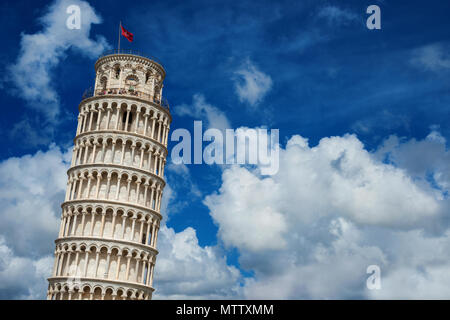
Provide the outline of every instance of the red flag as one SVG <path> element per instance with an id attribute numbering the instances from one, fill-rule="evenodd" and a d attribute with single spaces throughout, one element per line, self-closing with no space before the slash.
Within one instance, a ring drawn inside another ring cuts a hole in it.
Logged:
<path id="1" fill-rule="evenodd" d="M 133 34 L 125 29 L 125 27 L 124 29 L 122 25 L 121 24 L 122 35 L 126 38 L 131 42 L 133 41 Z"/>

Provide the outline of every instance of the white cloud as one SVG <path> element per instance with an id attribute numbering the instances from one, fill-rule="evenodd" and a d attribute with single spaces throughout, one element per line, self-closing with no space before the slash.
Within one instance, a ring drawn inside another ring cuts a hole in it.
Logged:
<path id="1" fill-rule="evenodd" d="M 37 256 L 48 252 L 48 248 L 51 248 L 58 231 L 61 212 L 60 205 L 64 197 L 67 180 L 66 171 L 70 163 L 69 152 L 64 153 L 58 148 L 53 145 L 45 152 L 40 151 L 33 155 L 26 155 L 19 158 L 14 157 L 0 162 L 0 200 L 2 211 L 0 218 L 0 234 L 4 236 L 8 246 L 21 255 L 31 254 Z"/>
<path id="2" fill-rule="evenodd" d="M 155 286 L 157 290 L 154 295 L 155 299 L 223 299 L 238 298 L 240 294 L 240 287 L 238 283 L 241 276 L 239 270 L 232 266 L 227 265 L 224 253 L 220 251 L 218 247 L 200 246 L 194 229 L 189 227 L 182 231 L 177 233 L 171 228 L 163 226 L 160 231 L 158 238 L 158 247 L 159 253 L 155 269 Z"/>
<path id="3" fill-rule="evenodd" d="M 236 93 L 238 96 L 240 101 L 248 103 L 250 106 L 254 107 L 261 102 L 272 87 L 272 80 L 270 76 L 260 71 L 248 58 L 237 71 L 233 74 L 235 75 L 234 80 Z"/>
<path id="4" fill-rule="evenodd" d="M 285 242 L 283 235 L 287 230 L 287 223 L 283 215 L 277 209 L 267 204 L 277 200 L 279 190 L 279 186 L 270 178 L 260 180 L 246 169 L 238 167 L 225 170 L 222 177 L 223 183 L 219 191 L 221 195 L 215 195 L 209 196 L 205 199 L 205 203 L 211 210 L 211 215 L 219 226 L 219 235 L 225 244 L 235 246 L 241 249 L 247 249 L 253 251 L 260 251 L 268 249 L 281 249 L 285 247 Z M 258 195 L 254 194 L 257 189 Z"/>
<path id="5" fill-rule="evenodd" d="M 0 248 L 2 259 L 0 263 L 0 276 L 1 298 L 29 299 L 45 298 L 47 283 L 46 279 L 50 274 L 53 263 L 54 240 L 57 235 L 59 229 L 61 210 L 60 205 L 63 199 L 66 186 L 66 173 L 70 160 L 69 152 L 63 152 L 53 144 L 47 152 L 40 151 L 33 155 L 28 155 L 10 158 L 0 163 L 0 205 L 2 209 L 0 216 Z"/>
<path id="6" fill-rule="evenodd" d="M 376 154 L 379 159 L 385 159 L 407 170 L 410 175 L 416 179 L 428 180 L 431 178 L 436 185 L 443 191 L 450 192 L 450 153 L 446 147 L 446 142 L 445 138 L 441 136 L 439 132 L 433 129 L 425 139 L 421 140 L 412 139 L 408 141 L 403 141 L 406 139 L 401 139 L 396 136 L 391 136 L 384 141 L 383 145 L 379 147 Z"/>
<path id="7" fill-rule="evenodd" d="M 49 7 L 44 15 L 38 19 L 43 28 L 43 31 L 33 34 L 22 33 L 19 56 L 15 64 L 9 68 L 9 76 L 15 87 L 15 94 L 28 101 L 30 107 L 42 113 L 49 121 L 55 121 L 59 111 L 59 98 L 56 92 L 54 82 L 62 81 L 53 76 L 52 71 L 66 55 L 67 50 L 73 49 L 81 54 L 94 59 L 109 46 L 104 37 L 99 36 L 95 41 L 89 38 L 91 24 L 101 24 L 101 19 L 87 2 L 76 0 L 58 0 Z M 66 21 L 69 16 L 65 11 L 69 5 L 78 5 L 81 10 L 81 29 L 71 29 L 66 28 Z"/>
<path id="8" fill-rule="evenodd" d="M 414 50 L 410 61 L 412 64 L 425 70 L 436 72 L 441 72 L 450 69 L 450 55 L 448 52 L 449 46 L 442 44 L 432 44 Z"/>
<path id="9" fill-rule="evenodd" d="M 333 5 L 329 5 L 324 7 L 320 9 L 317 15 L 319 18 L 323 18 L 327 20 L 330 25 L 344 25 L 348 24 L 352 22 L 358 21 L 358 15 L 355 13 L 347 9 L 343 9 Z"/>
<path id="10" fill-rule="evenodd" d="M 390 247 L 386 247 L 385 251 L 394 257 L 391 262 L 388 271 L 383 273 L 383 268 L 381 282 L 382 290 L 370 291 L 367 292 L 369 298 L 380 299 L 448 299 L 450 295 L 450 260 L 448 254 L 450 247 L 450 233 L 448 230 L 443 234 L 439 236 L 430 236 L 425 234 L 420 230 L 414 230 L 407 232 L 397 233 Z"/>
<path id="11" fill-rule="evenodd" d="M 450 232 L 444 216 L 449 213 L 448 188 L 448 152 L 445 147 L 446 141 L 435 128 L 424 140 L 408 140 L 390 137 L 375 152 L 368 152 L 355 136 L 323 138 L 317 146 L 311 147 L 306 139 L 294 135 L 280 152 L 280 169 L 277 175 L 262 178 L 256 169 L 233 167 L 223 170 L 221 189 L 204 200 L 219 228 L 218 245 L 201 247 L 194 229 L 188 227 L 179 233 L 162 224 L 158 239 L 158 251 L 155 279 L 155 298 L 205 298 L 209 299 L 250 298 L 448 298 L 450 294 L 450 259 L 447 253 L 450 248 Z M 10 159 L 0 162 L 0 204 L 3 209 L 0 217 L 0 298 L 44 298 L 53 262 L 54 239 L 59 228 L 60 208 L 66 185 L 66 172 L 71 155 L 53 146 L 47 151 Z M 244 279 L 239 270 L 227 263 L 222 244 L 239 249 L 242 269 L 253 271 L 254 277 Z M 381 266 L 382 288 L 379 292 L 366 290 L 366 267 L 373 264 Z M 180 176 L 187 176 L 189 169 L 182 167 L 173 170 Z M 440 179 L 428 180 L 429 172 Z M 171 206 L 172 193 L 166 205 Z"/>
<path id="12" fill-rule="evenodd" d="M 3 237 L 0 237 L 0 299 L 41 299 L 45 298 L 46 285 L 45 280 L 50 274 L 53 263 L 53 256 L 44 256 L 35 260 L 31 258 L 27 257 L 16 256 L 10 248 L 6 245 Z"/>
<path id="13" fill-rule="evenodd" d="M 191 105 L 185 104 L 180 105 L 174 107 L 174 113 L 180 116 L 190 116 L 196 118 L 206 118 L 208 124 L 208 128 L 213 128 L 218 129 L 223 131 L 224 130 L 232 127 L 223 111 L 205 101 L 205 97 L 201 94 L 195 94 L 193 97 L 193 101 Z"/>
<path id="14" fill-rule="evenodd" d="M 406 297 L 414 296 L 415 288 L 421 288 L 424 296 L 449 298 L 448 292 L 438 281 L 443 281 L 450 286 L 444 270 L 450 271 L 450 258 L 444 253 L 450 244 L 447 233 L 443 233 L 448 226 L 442 216 L 449 213 L 449 203 L 444 191 L 438 189 L 423 176 L 411 175 L 410 171 L 378 160 L 382 152 L 369 153 L 355 136 L 348 135 L 341 137 L 323 138 L 316 147 L 310 147 L 306 139 L 295 135 L 288 141 L 286 149 L 280 151 L 280 168 L 278 174 L 268 178 L 261 177 L 257 170 L 235 167 L 227 169 L 222 174 L 223 182 L 219 192 L 206 197 L 205 202 L 219 228 L 219 238 L 225 245 L 238 248 L 240 255 L 240 263 L 243 268 L 254 271 L 255 277 L 247 280 L 244 290 L 246 298 L 352 298 L 400 296 L 410 290 Z M 380 265 L 382 272 L 382 291 L 375 293 L 366 290 L 366 267 L 373 264 Z M 407 276 L 422 278 L 419 286 L 413 282 L 404 284 L 400 291 L 401 279 L 395 275 L 409 269 Z M 432 150 L 432 144 L 440 143 L 440 153 L 446 141 L 434 132 L 431 137 L 440 137 L 434 140 L 426 139 L 420 142 Z M 391 148 L 397 152 L 396 159 L 400 159 L 403 152 L 402 146 L 414 141 L 405 141 Z M 439 168 L 434 161 L 428 161 L 429 170 Z M 437 253 L 431 250 L 433 242 L 440 245 Z M 429 283 L 425 282 L 428 276 L 433 280 Z M 418 292 L 415 297 L 423 297 Z"/>

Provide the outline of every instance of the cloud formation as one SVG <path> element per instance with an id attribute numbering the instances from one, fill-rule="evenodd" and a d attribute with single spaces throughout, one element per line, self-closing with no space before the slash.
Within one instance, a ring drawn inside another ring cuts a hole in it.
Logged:
<path id="1" fill-rule="evenodd" d="M 103 21 L 88 2 L 76 0 L 58 0 L 49 6 L 46 13 L 37 20 L 44 30 L 33 34 L 22 33 L 21 38 L 19 55 L 15 63 L 9 69 L 9 74 L 15 88 L 14 92 L 17 96 L 26 100 L 29 108 L 36 110 L 45 116 L 45 120 L 55 121 L 60 111 L 59 97 L 55 90 L 54 79 L 52 72 L 70 49 L 76 50 L 80 54 L 90 58 L 95 58 L 110 46 L 104 37 L 99 36 L 94 40 L 90 38 L 91 24 L 98 24 Z M 65 22 L 69 16 L 65 10 L 71 5 L 76 5 L 80 7 L 81 17 L 81 29 L 68 29 Z"/>
<path id="2" fill-rule="evenodd" d="M 450 69 L 450 62 L 449 45 L 441 44 L 431 44 L 414 50 L 411 58 L 410 62 L 414 65 L 425 70 L 438 73 Z"/>
<path id="3" fill-rule="evenodd" d="M 52 144 L 47 152 L 40 151 L 32 155 L 10 158 L 0 163 L 0 203 L 2 210 L 0 217 L 0 248 L 2 259 L 0 263 L 0 281 L 1 287 L 0 294 L 1 298 L 18 299 L 44 299 L 47 285 L 46 278 L 50 275 L 53 262 L 54 240 L 58 233 L 60 222 L 61 210 L 60 205 L 63 200 L 67 181 L 65 173 L 70 164 L 70 152 L 64 152 Z"/>
<path id="4" fill-rule="evenodd" d="M 216 107 L 206 102 L 204 95 L 200 94 L 194 94 L 192 104 L 182 104 L 174 107 L 174 114 L 181 116 L 188 116 L 199 119 L 202 118 L 206 119 L 208 124 L 208 128 L 213 128 L 221 130 L 224 130 L 231 127 L 227 117 L 226 117 L 225 113 Z"/>
<path id="5" fill-rule="evenodd" d="M 257 171 L 233 166 L 222 173 L 222 185 L 218 192 L 206 197 L 205 203 L 219 228 L 218 238 L 227 246 L 239 249 L 242 268 L 254 271 L 256 277 L 245 280 L 244 293 L 247 298 L 300 299 L 347 298 L 393 298 L 412 297 L 419 287 L 423 291 L 415 297 L 442 297 L 448 298 L 449 292 L 440 282 L 450 286 L 444 270 L 450 270 L 450 259 L 443 253 L 450 244 L 449 232 L 445 217 L 450 210 L 443 179 L 438 188 L 427 179 L 426 173 L 432 171 L 436 177 L 447 177 L 448 169 L 423 151 L 435 149 L 444 160 L 448 156 L 444 139 L 433 131 L 426 140 L 393 141 L 392 136 L 383 148 L 373 153 L 366 151 L 363 144 L 353 135 L 323 138 L 316 147 L 309 146 L 307 139 L 297 135 L 292 137 L 280 154 L 280 169 L 277 175 L 262 178 Z M 380 266 L 382 273 L 382 290 L 373 293 L 366 288 L 366 267 L 374 264 Z M 412 175 L 413 165 L 405 163 L 417 147 L 423 152 L 420 160 L 428 170 L 417 169 Z M 398 163 L 383 161 L 388 153 Z M 434 242 L 438 250 L 434 253 L 429 252 Z"/>
<path id="6" fill-rule="evenodd" d="M 241 276 L 239 270 L 233 266 L 227 265 L 225 254 L 221 252 L 220 247 L 200 246 L 194 229 L 189 227 L 182 231 L 177 233 L 171 228 L 163 226 L 158 237 L 158 249 L 160 253 L 158 256 L 155 271 L 155 285 L 156 289 L 154 299 L 237 299 L 241 294 L 241 289 L 239 283 Z"/>
<path id="7" fill-rule="evenodd" d="M 261 102 L 272 87 L 273 82 L 270 76 L 264 73 L 255 66 L 249 58 L 234 72 L 234 80 L 235 90 L 238 97 L 241 102 L 245 102 L 254 107 Z"/>
<path id="8" fill-rule="evenodd" d="M 352 22 L 358 21 L 358 16 L 353 12 L 347 9 L 340 8 L 336 6 L 332 5 L 327 5 L 329 6 L 322 7 L 319 11 L 317 15 L 319 18 L 326 19 L 330 25 L 336 26 L 341 25 L 346 25 Z"/>
<path id="9" fill-rule="evenodd" d="M 159 253 L 155 277 L 155 298 L 205 298 L 209 299 L 248 298 L 274 298 L 287 299 L 310 298 L 448 298 L 450 259 L 446 253 L 450 247 L 450 232 L 446 217 L 450 208 L 448 199 L 449 153 L 446 148 L 446 141 L 435 128 L 424 140 L 405 140 L 392 135 L 374 152 L 366 151 L 363 144 L 353 135 L 323 138 L 317 146 L 311 147 L 306 139 L 297 135 L 290 138 L 285 148 L 280 150 L 280 171 L 274 176 L 262 178 L 257 169 L 234 166 L 223 171 L 221 188 L 217 192 L 206 197 L 204 201 L 219 229 L 219 245 L 201 247 L 193 227 L 177 232 L 163 223 L 158 238 Z M 0 204 L 4 209 L 0 219 L 0 268 L 1 298 L 45 298 L 46 282 L 53 264 L 53 241 L 57 234 L 60 221 L 60 204 L 63 200 L 66 183 L 65 172 L 70 163 L 70 153 L 53 146 L 47 151 L 0 162 Z M 370 292 L 366 287 L 366 267 L 374 264 L 380 266 L 382 273 L 382 290 Z M 245 278 L 237 268 L 227 263 L 225 248 L 239 249 L 241 268 L 253 272 L 254 276 Z M 180 168 L 175 174 L 186 176 L 186 168 Z M 166 192 L 167 206 L 171 206 L 171 195 Z"/>

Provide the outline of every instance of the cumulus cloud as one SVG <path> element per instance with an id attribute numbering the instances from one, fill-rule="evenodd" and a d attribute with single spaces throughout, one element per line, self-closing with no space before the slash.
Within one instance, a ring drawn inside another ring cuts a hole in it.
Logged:
<path id="1" fill-rule="evenodd" d="M 44 298 L 47 285 L 46 278 L 50 275 L 53 264 L 54 239 L 56 238 L 59 228 L 61 212 L 60 205 L 63 199 L 66 186 L 66 171 L 70 163 L 70 157 L 69 152 L 64 152 L 52 144 L 47 152 L 40 151 L 33 155 L 27 155 L 20 157 L 14 157 L 0 162 L 0 203 L 2 210 L 0 217 L 0 248 L 2 259 L 0 263 L 0 292 L 1 298 L 31 299 Z"/>
<path id="2" fill-rule="evenodd" d="M 216 107 L 206 102 L 205 97 L 201 94 L 194 94 L 192 104 L 182 104 L 174 107 L 174 114 L 181 116 L 188 116 L 196 118 L 203 118 L 207 120 L 209 128 L 213 128 L 221 130 L 224 130 L 231 127 L 227 117 L 226 117 L 225 113 Z"/>
<path id="3" fill-rule="evenodd" d="M 414 50 L 410 61 L 413 65 L 428 71 L 436 72 L 440 72 L 445 71 L 450 69 L 450 64 L 449 45 L 441 44 L 431 44 Z"/>
<path id="4" fill-rule="evenodd" d="M 407 170 L 409 174 L 417 180 L 425 180 L 424 183 L 432 182 L 435 186 L 439 188 L 441 192 L 450 192 L 450 153 L 446 147 L 446 139 L 434 128 L 425 139 L 421 140 L 412 139 L 407 141 L 394 135 L 385 140 L 383 144 L 378 149 L 376 154 L 379 159 L 383 159 Z"/>
<path id="5" fill-rule="evenodd" d="M 369 153 L 355 135 L 323 138 L 317 146 L 310 146 L 307 139 L 297 135 L 290 138 L 285 148 L 280 150 L 280 170 L 275 176 L 262 177 L 257 168 L 233 166 L 222 171 L 222 188 L 204 199 L 218 228 L 218 246 L 200 246 L 195 230 L 189 227 L 179 233 L 162 223 L 158 239 L 158 254 L 155 277 L 155 299 L 204 298 L 208 299 L 251 298 L 297 299 L 302 298 L 448 298 L 450 294 L 450 259 L 447 253 L 450 248 L 450 231 L 446 217 L 449 211 L 448 190 L 448 153 L 445 138 L 434 128 L 424 140 L 406 139 L 391 136 L 376 150 Z M 60 224 L 60 207 L 66 186 L 66 170 L 70 163 L 70 152 L 51 146 L 47 151 L 6 160 L 0 163 L 0 204 L 3 208 L 0 220 L 0 298 L 44 298 L 53 262 L 54 241 Z M 366 288 L 368 265 L 377 265 L 381 267 L 382 290 L 372 291 Z M 228 264 L 225 248 L 238 248 L 241 269 L 252 271 L 254 276 L 245 278 L 237 268 Z M 173 174 L 190 176 L 186 167 L 176 167 Z M 165 193 L 166 208 L 171 206 L 175 194 Z"/>
<path id="6" fill-rule="evenodd" d="M 59 98 L 54 86 L 52 71 L 65 56 L 68 50 L 72 49 L 90 58 L 96 57 L 110 46 L 103 36 L 99 36 L 94 40 L 90 38 L 90 31 L 91 25 L 101 23 L 101 18 L 87 2 L 76 0 L 58 0 L 49 6 L 45 14 L 37 20 L 44 30 L 33 34 L 22 33 L 21 38 L 19 55 L 16 62 L 9 69 L 9 76 L 15 87 L 17 96 L 26 100 L 29 107 L 43 114 L 47 120 L 54 121 L 60 110 L 59 105 Z M 65 22 L 69 16 L 65 10 L 71 5 L 76 5 L 80 7 L 81 17 L 81 29 L 68 29 Z"/>
<path id="7" fill-rule="evenodd" d="M 194 229 L 189 227 L 182 231 L 177 233 L 171 228 L 163 226 L 158 237 L 158 250 L 160 251 L 155 269 L 155 286 L 157 290 L 154 295 L 155 299 L 223 299 L 238 298 L 241 296 L 239 281 L 241 277 L 239 270 L 233 266 L 227 265 L 225 254 L 218 247 L 200 246 Z"/>
<path id="8" fill-rule="evenodd" d="M 260 179 L 244 168 L 233 167 L 235 168 L 225 170 L 222 177 L 223 183 L 219 191 L 220 195 L 213 195 L 206 198 L 205 203 L 211 210 L 211 215 L 219 226 L 219 236 L 227 245 L 231 245 L 243 249 L 247 249 L 253 251 L 262 251 L 268 249 L 281 249 L 285 247 L 285 242 L 283 235 L 287 230 L 287 222 L 281 212 L 272 206 L 268 206 L 267 204 L 277 200 L 278 186 L 274 183 L 273 179 Z M 258 197 L 253 193 L 258 189 Z"/>
<path id="9" fill-rule="evenodd" d="M 238 97 L 241 102 L 245 102 L 254 107 L 261 102 L 272 87 L 272 80 L 270 76 L 266 74 L 261 71 L 254 65 L 250 59 L 247 59 L 234 73 L 234 78 L 235 90 Z"/>
<path id="10" fill-rule="evenodd" d="M 449 299 L 450 295 L 450 260 L 448 256 L 448 252 L 450 248 L 450 234 L 449 230 L 439 236 L 429 236 L 425 234 L 420 230 L 413 230 L 406 232 L 396 233 L 394 237 L 388 240 L 393 240 L 390 246 L 386 246 L 385 250 L 392 258 L 384 273 L 382 268 L 382 276 L 381 280 L 382 290 L 367 290 L 367 297 L 374 299 Z"/>
<path id="11" fill-rule="evenodd" d="M 37 256 L 48 252 L 48 248 L 52 247 L 52 243 L 58 231 L 60 215 L 60 204 L 63 200 L 67 181 L 66 172 L 70 163 L 70 152 L 63 152 L 53 144 L 47 152 L 40 151 L 33 155 L 26 155 L 19 158 L 10 158 L 0 163 L 0 200 L 2 207 L 2 213 L 0 217 L 0 234 L 4 236 L 8 246 L 12 248 L 14 252 L 22 255 L 31 254 Z"/>
<path id="12" fill-rule="evenodd" d="M 219 191 L 206 197 L 205 202 L 219 228 L 219 238 L 225 245 L 239 249 L 241 267 L 254 271 L 255 277 L 247 279 L 244 288 L 245 296 L 249 298 L 358 298 L 399 297 L 409 291 L 405 298 L 413 296 L 418 287 L 424 290 L 415 297 L 448 297 L 448 291 L 438 284 L 443 281 L 449 286 L 448 278 L 443 270 L 450 270 L 450 259 L 443 253 L 450 244 L 446 229 L 445 216 L 449 211 L 448 195 L 423 176 L 424 172 L 419 170 L 413 176 L 410 169 L 401 168 L 393 162 L 383 161 L 388 148 L 374 152 L 367 152 L 362 144 L 354 135 L 323 138 L 317 146 L 310 147 L 306 138 L 294 135 L 280 153 L 280 169 L 277 175 L 263 178 L 256 169 L 233 167 L 224 171 L 222 177 L 223 182 Z M 382 273 L 382 291 L 375 293 L 366 289 L 366 268 L 373 264 L 380 266 Z M 417 143 L 411 140 L 394 143 L 388 141 L 393 159 L 408 159 L 406 145 Z M 441 153 L 445 151 L 445 140 L 433 132 L 427 139 L 420 141 L 425 149 L 437 148 Z M 429 168 L 439 171 L 439 165 L 428 160 Z M 432 243 L 439 244 L 437 253 L 431 250 Z M 401 283 L 404 278 L 413 279 L 406 283 Z"/>
<path id="13" fill-rule="evenodd" d="M 0 237 L 0 299 L 41 299 L 45 298 L 46 283 L 43 281 L 50 275 L 53 264 L 53 255 L 48 255 L 44 256 L 35 260 L 31 258 L 15 255 L 11 248 L 6 245 L 3 237 Z"/>

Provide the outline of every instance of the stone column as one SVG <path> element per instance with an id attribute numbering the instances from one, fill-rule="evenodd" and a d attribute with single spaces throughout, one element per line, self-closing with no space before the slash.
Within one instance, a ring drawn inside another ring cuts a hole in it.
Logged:
<path id="1" fill-rule="evenodd" d="M 87 213 L 88 212 L 84 209 L 83 208 L 82 214 L 81 229 L 81 236 L 84 236 L 85 221 L 85 217 Z"/>
<path id="2" fill-rule="evenodd" d="M 76 228 L 77 220 L 78 212 L 75 211 L 74 214 L 74 219 L 71 232 L 71 236 L 74 236 L 76 233 Z"/>
<path id="3" fill-rule="evenodd" d="M 105 269 L 104 276 L 102 276 L 106 279 L 108 278 L 109 268 L 111 253 L 109 250 L 107 253 L 107 257 Z"/>
<path id="4" fill-rule="evenodd" d="M 152 221 L 150 218 L 149 221 L 147 223 L 146 238 L 145 243 L 146 245 L 150 245 L 149 240 L 151 232 L 150 231 Z"/>
<path id="5" fill-rule="evenodd" d="M 133 214 L 132 221 L 132 228 L 130 237 L 130 241 L 134 241 L 134 239 L 135 225 L 137 217 L 134 215 Z"/>
<path id="6" fill-rule="evenodd" d="M 159 119 L 158 122 L 158 128 L 157 139 L 155 139 L 159 142 L 161 142 L 161 128 L 162 120 Z"/>
<path id="7" fill-rule="evenodd" d="M 156 186 L 155 188 L 155 184 L 152 184 L 151 189 L 150 204 L 150 208 L 153 209 L 154 209 L 153 201 L 154 193 Z"/>
<path id="8" fill-rule="evenodd" d="M 131 258 L 132 257 L 130 253 L 128 253 L 127 258 L 127 263 L 126 272 L 125 281 L 128 281 L 129 277 L 130 266 Z"/>
<path id="9" fill-rule="evenodd" d="M 100 106 L 99 109 L 98 113 L 98 117 L 96 127 L 97 132 L 99 129 L 100 131 L 101 119 L 101 115 L 103 110 L 104 110 L 102 106 Z"/>
<path id="10" fill-rule="evenodd" d="M 118 260 L 116 270 L 115 280 L 118 280 L 119 278 L 120 267 L 121 259 L 121 254 L 119 251 L 118 256 Z"/>
<path id="11" fill-rule="evenodd" d="M 106 126 L 106 130 L 108 130 L 110 125 L 110 121 L 112 108 L 111 104 L 109 103 L 107 107 L 107 115 Z"/>
<path id="12" fill-rule="evenodd" d="M 86 197 L 84 198 L 90 198 L 90 192 L 91 184 L 91 180 L 93 177 L 91 173 L 89 173 L 88 176 L 88 181 L 86 193 Z"/>
<path id="13" fill-rule="evenodd" d="M 104 229 L 105 221 L 106 212 L 104 211 L 102 211 L 101 225 L 100 232 L 100 237 L 103 237 L 103 233 Z"/>
<path id="14" fill-rule="evenodd" d="M 89 260 L 89 255 L 90 251 L 87 249 L 86 248 L 85 257 L 85 263 L 83 273 L 83 277 L 86 277 L 87 276 L 87 272 Z"/>
<path id="15" fill-rule="evenodd" d="M 145 120 L 144 121 L 144 128 L 143 135 L 147 135 L 148 127 L 147 129 L 148 123 L 148 118 L 149 116 L 148 109 L 147 109 L 145 114 L 144 115 Z"/>
<path id="16" fill-rule="evenodd" d="M 115 210 L 113 213 L 112 224 L 112 228 L 110 229 L 112 229 L 110 237 L 113 239 L 114 237 L 115 225 L 117 213 Z"/>
<path id="17" fill-rule="evenodd" d="M 158 119 L 154 116 L 150 119 L 152 119 L 152 125 L 151 134 L 151 138 L 154 139 L 154 135 L 155 127 L 156 119 Z"/>
<path id="18" fill-rule="evenodd" d="M 126 213 L 123 213 L 122 218 L 122 232 L 121 239 L 124 239 L 125 234 L 126 222 L 127 217 Z"/>
<path id="19" fill-rule="evenodd" d="M 123 165 L 125 153 L 126 142 L 122 141 L 122 149 L 121 156 L 120 165 Z"/>
<path id="20" fill-rule="evenodd" d="M 93 234 L 93 233 L 95 221 L 95 212 L 93 208 L 91 211 L 91 220 L 90 233 L 89 233 L 92 238 Z"/>
<path id="21" fill-rule="evenodd" d="M 99 264 L 99 258 L 100 252 L 98 249 L 96 252 L 95 268 L 94 274 L 94 278 L 98 277 L 97 276 Z"/>
<path id="22" fill-rule="evenodd" d="M 54 259 L 53 274 L 52 272 L 53 277 L 56 276 L 57 269 L 59 257 L 59 253 L 58 250 L 55 250 L 54 255 Z"/>
<path id="23" fill-rule="evenodd" d="M 141 151 L 140 157 L 139 168 L 141 168 L 142 170 L 144 158 L 145 147 L 143 146 L 142 145 L 140 149 Z"/>
<path id="24" fill-rule="evenodd" d="M 102 145 L 102 149 L 101 153 L 102 151 L 101 158 L 101 163 L 105 163 L 105 157 L 106 153 L 107 141 L 105 140 L 103 140 Z"/>
<path id="25" fill-rule="evenodd" d="M 141 107 L 139 105 L 136 112 L 136 119 L 135 124 L 134 133 L 137 133 L 138 131 L 139 122 L 140 118 Z"/>
<path id="26" fill-rule="evenodd" d="M 88 130 L 86 131 L 91 131 L 92 129 L 92 125 L 94 112 L 94 108 L 93 105 L 90 109 L 89 114 L 89 121 Z"/>
<path id="27" fill-rule="evenodd" d="M 127 110 L 125 125 L 124 123 L 124 128 L 121 130 L 125 131 L 129 131 L 128 129 L 128 125 L 129 117 L 131 110 L 131 106 L 128 106 L 126 112 Z"/>
<path id="28" fill-rule="evenodd" d="M 116 121 L 115 130 L 119 130 L 119 126 L 121 115 L 120 117 L 121 106 L 117 105 L 117 117 Z"/>
<path id="29" fill-rule="evenodd" d="M 112 142 L 112 149 L 110 163 L 112 164 L 114 163 L 115 151 L 116 142 L 114 139 Z"/>

